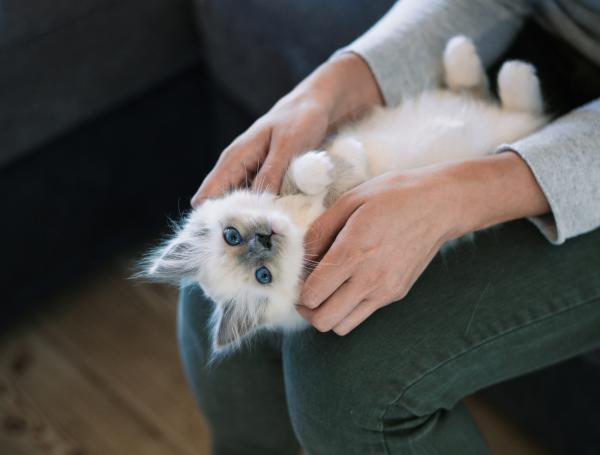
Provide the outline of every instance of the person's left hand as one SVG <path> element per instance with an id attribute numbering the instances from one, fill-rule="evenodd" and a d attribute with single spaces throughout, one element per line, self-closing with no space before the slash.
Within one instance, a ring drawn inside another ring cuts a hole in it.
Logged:
<path id="1" fill-rule="evenodd" d="M 301 315 L 320 331 L 333 331 L 339 335 L 346 335 L 378 309 L 404 297 L 444 242 L 453 236 L 456 213 L 452 191 L 438 175 L 425 170 L 401 174 L 386 174 L 368 181 L 341 196 L 332 206 L 313 223 L 306 236 L 307 254 L 315 258 L 327 250 L 318 265 L 307 278 L 303 286 L 300 303 L 297 308 Z"/>
<path id="2" fill-rule="evenodd" d="M 298 312 L 320 331 L 332 330 L 339 335 L 346 335 L 378 309 L 405 296 L 439 249 L 446 241 L 489 226 L 515 219 L 546 214 L 550 209 L 549 203 L 527 164 L 517 153 L 500 153 L 482 158 L 426 167 L 400 174 L 385 174 L 363 183 L 342 196 L 313 223 L 306 236 L 307 257 L 311 259 L 323 258 L 304 282 Z"/>

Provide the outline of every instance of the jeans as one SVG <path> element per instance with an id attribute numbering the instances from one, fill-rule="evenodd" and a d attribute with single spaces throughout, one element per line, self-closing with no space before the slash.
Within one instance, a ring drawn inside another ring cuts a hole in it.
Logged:
<path id="1" fill-rule="evenodd" d="M 489 450 L 462 401 L 464 397 L 490 385 L 518 376 L 588 351 L 600 345 L 600 230 L 571 240 L 559 247 L 550 245 L 527 221 L 520 220 L 478 232 L 442 249 L 405 298 L 378 311 L 344 338 L 309 328 L 293 334 L 263 333 L 236 353 L 211 363 L 207 324 L 213 305 L 195 285 L 182 289 L 179 318 L 180 345 L 186 372 L 198 401 L 213 430 L 216 455 L 297 454 L 300 444 L 309 455 L 425 454 L 484 454 Z"/>

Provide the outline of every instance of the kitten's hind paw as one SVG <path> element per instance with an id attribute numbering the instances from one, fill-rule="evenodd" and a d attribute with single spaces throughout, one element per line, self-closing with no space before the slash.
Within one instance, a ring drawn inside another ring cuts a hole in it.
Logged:
<path id="1" fill-rule="evenodd" d="M 443 57 L 446 84 L 450 90 L 458 91 L 463 89 L 472 90 L 483 89 L 487 87 L 487 81 L 485 73 L 474 43 L 467 37 L 461 35 L 456 36 L 449 40 L 446 46 Z"/>
<path id="2" fill-rule="evenodd" d="M 536 70 L 534 66 L 525 62 L 514 60 L 503 63 L 498 76 L 499 95 L 504 109 L 539 114 L 543 112 L 543 102 L 539 80 L 536 74 Z"/>
<path id="3" fill-rule="evenodd" d="M 316 195 L 326 190 L 332 182 L 331 172 L 335 166 L 326 151 L 310 151 L 294 159 L 290 166 L 291 177 L 298 188 L 304 193 L 310 195 Z"/>

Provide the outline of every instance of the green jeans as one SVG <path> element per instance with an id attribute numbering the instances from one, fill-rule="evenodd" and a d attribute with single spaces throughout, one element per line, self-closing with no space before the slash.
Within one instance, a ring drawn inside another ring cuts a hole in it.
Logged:
<path id="1" fill-rule="evenodd" d="M 202 409 L 213 430 L 216 455 L 297 454 L 299 444 L 311 455 L 424 454 L 483 454 L 489 450 L 462 401 L 464 397 L 490 385 L 555 363 L 600 346 L 600 230 L 574 239 L 559 247 L 550 245 L 527 221 L 518 221 L 482 231 L 447 248 L 435 258 L 406 298 L 382 309 L 345 337 L 319 332 L 311 328 L 292 334 L 263 333 L 241 351 L 210 364 L 207 323 L 213 306 L 196 286 L 184 288 L 181 293 L 179 328 L 181 349 L 187 375 Z"/>

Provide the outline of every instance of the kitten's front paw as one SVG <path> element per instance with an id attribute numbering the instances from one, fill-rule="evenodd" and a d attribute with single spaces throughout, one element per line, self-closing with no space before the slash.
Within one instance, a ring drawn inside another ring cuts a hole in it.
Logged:
<path id="1" fill-rule="evenodd" d="M 326 151 L 310 151 L 300 156 L 293 161 L 290 168 L 291 175 L 297 187 L 304 193 L 310 195 L 316 195 L 326 190 L 332 182 L 331 172 L 335 166 Z"/>

